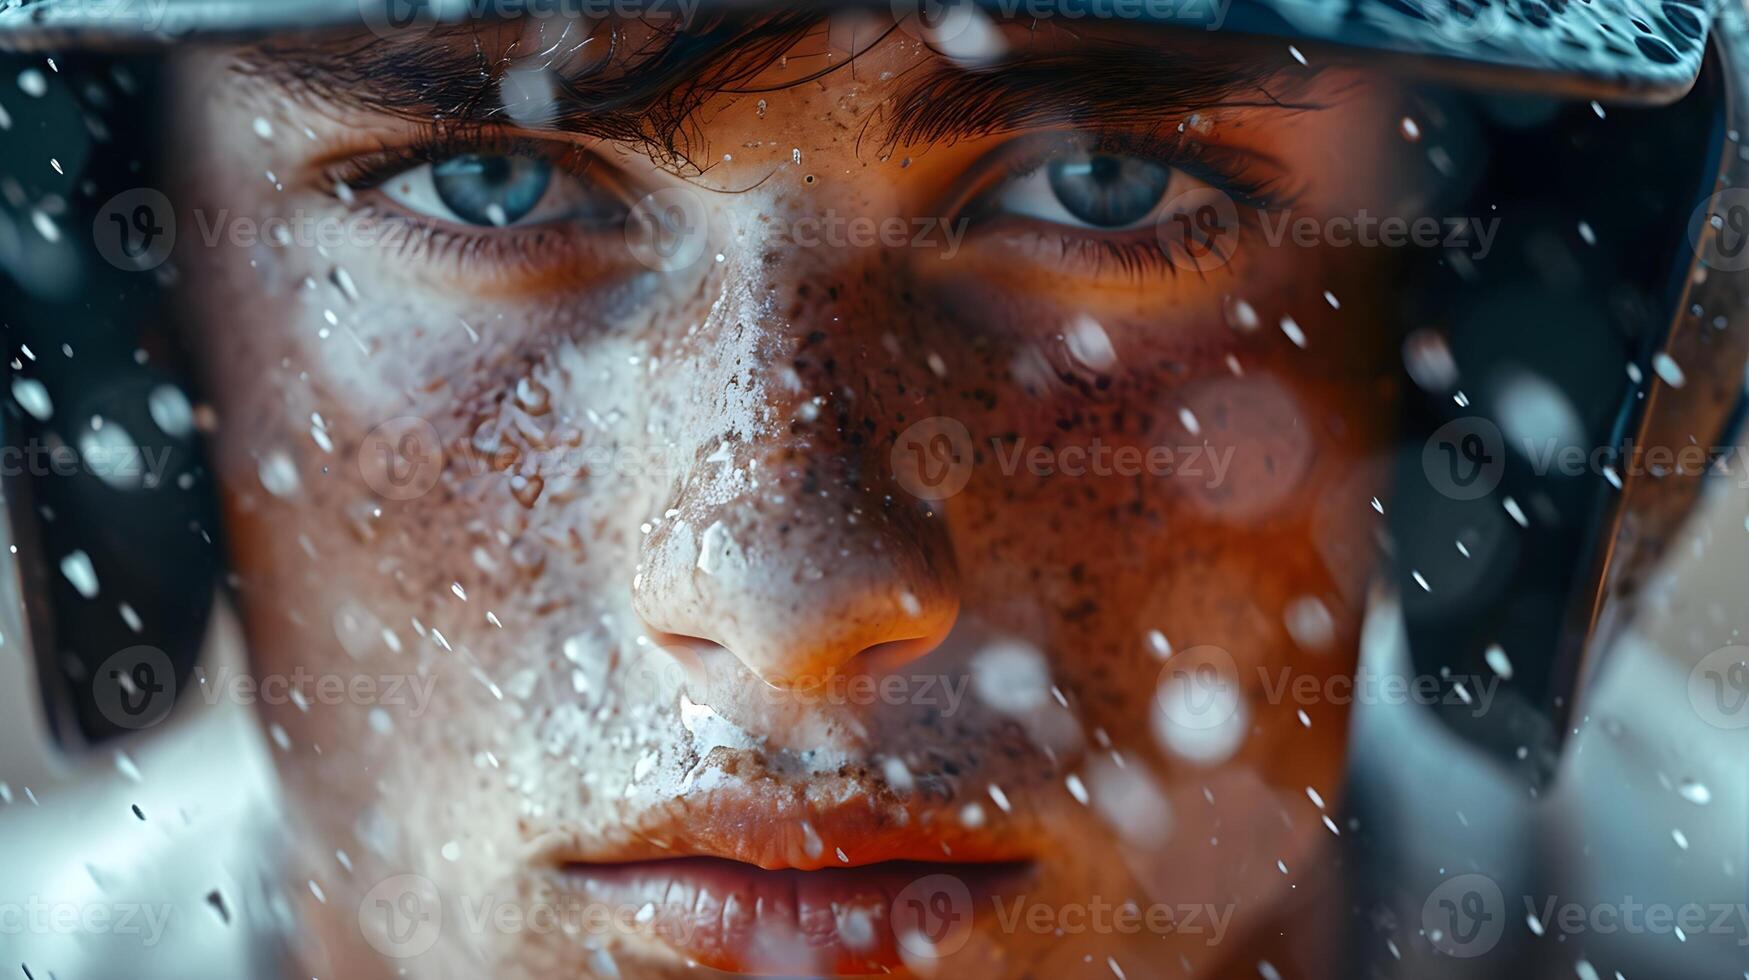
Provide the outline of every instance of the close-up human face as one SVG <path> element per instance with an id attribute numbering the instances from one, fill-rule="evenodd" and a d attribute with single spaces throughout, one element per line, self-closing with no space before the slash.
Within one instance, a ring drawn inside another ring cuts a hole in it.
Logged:
<path id="1" fill-rule="evenodd" d="M 1249 248 L 1171 237 L 1172 208 L 1194 220 L 1199 199 L 1228 201 L 1234 236 L 1274 215 L 1389 210 L 1405 190 L 1401 95 L 1371 73 L 1216 46 L 1193 49 L 1053 26 L 1003 30 L 999 70 L 959 62 L 873 16 L 769 24 L 698 59 L 685 83 L 596 119 L 586 106 L 674 42 L 627 25 L 534 20 L 425 38 L 215 51 L 177 65 L 180 198 L 294 234 L 266 263 L 257 249 L 194 247 L 181 267 L 196 349 L 213 398 L 215 464 L 253 666 L 266 673 L 410 672 L 430 687 L 425 710 L 285 704 L 265 712 L 290 800 L 310 835 L 292 858 L 327 897 L 300 901 L 302 915 L 343 921 L 298 946 L 314 973 L 360 970 L 354 910 L 380 881 L 415 874 L 444 898 L 633 910 L 628 931 L 447 929 L 399 966 L 427 975 L 685 974 L 689 963 L 736 972 L 811 974 L 973 969 L 985 977 L 1108 971 L 1105 958 L 1209 974 L 1317 887 L 1347 725 L 1334 706 L 1266 705 L 1226 679 L 1351 671 L 1381 482 L 1394 330 L 1360 285 L 1389 271 L 1378 249 Z M 1185 929 L 1082 939 L 998 923 L 993 907 L 1095 903 L 1171 908 Z M 909 887 L 924 903 L 966 900 L 969 928 L 932 936 L 896 898 Z M 359 242 L 298 243 L 298 222 L 353 219 Z"/>
<path id="2" fill-rule="evenodd" d="M 1684 923 L 1685 977 L 1706 975 L 1749 943 L 1740 834 L 1749 787 L 1722 770 L 1721 734 L 1749 726 L 1749 664 L 1734 610 L 1705 587 L 1742 566 L 1749 458 L 1734 442 L 1749 346 L 1735 330 L 1744 219 L 1715 151 L 1730 132 L 1716 62 L 1686 83 L 1570 72 L 1557 99 L 1496 56 L 1485 70 L 1453 53 L 1480 24 L 1429 19 L 1437 45 L 1392 53 L 1221 6 L 1216 22 L 1036 8 L 622 2 L 610 12 L 551 5 L 260 23 L 238 13 L 143 53 L 127 38 L 21 69 L 18 167 L 0 153 L 0 200 L 28 203 L 34 252 L 0 231 L 0 265 L 18 294 L 1 460 L 18 569 L 0 584 L 0 639 L 32 657 L 21 731 L 52 733 L 0 754 L 0 844 L 95 834 L 104 854 L 45 844 L 0 891 L 0 941 L 22 922 L 30 977 L 640 978 L 750 976 L 1245 978 L 1633 976 L 1670 965 L 1656 926 L 1600 928 L 1636 894 Z M 123 896 L 152 936 L 120 946 Z M 1669 868 L 1628 846 L 1655 837 Z"/>

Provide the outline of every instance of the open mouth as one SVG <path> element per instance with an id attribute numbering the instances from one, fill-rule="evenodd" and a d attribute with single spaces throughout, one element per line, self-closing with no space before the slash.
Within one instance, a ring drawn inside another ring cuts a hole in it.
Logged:
<path id="1" fill-rule="evenodd" d="M 986 909 L 991 898 L 1022 887 L 1032 874 L 1031 862 L 953 863 L 904 860 L 810 870 L 790 868 L 770 869 L 719 857 L 688 857 L 607 864 L 573 862 L 562 865 L 562 886 L 700 965 L 728 972 L 796 976 L 887 974 L 924 961 L 948 957 L 965 943 L 980 905 Z"/>

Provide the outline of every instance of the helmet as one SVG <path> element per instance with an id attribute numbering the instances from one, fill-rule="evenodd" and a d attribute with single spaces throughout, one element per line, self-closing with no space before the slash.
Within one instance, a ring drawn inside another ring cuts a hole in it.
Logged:
<path id="1" fill-rule="evenodd" d="M 832 13 L 882 18 L 979 76 L 1003 70 L 988 41 L 996 24 L 1049 23 L 1243 44 L 1301 64 L 1374 65 L 1400 79 L 1417 110 L 1399 124 L 1428 180 L 1416 193 L 1422 213 L 1464 215 L 1437 231 L 1465 243 L 1493 217 L 1486 257 L 1435 244 L 1405 260 L 1377 314 L 1400 327 L 1401 364 L 1376 368 L 1380 386 L 1401 383 L 1390 449 L 1366 461 L 1388 492 L 1364 494 L 1377 518 L 1372 541 L 1322 542 L 1324 563 L 1341 566 L 1376 546 L 1385 554 L 1371 591 L 1331 587 L 1370 609 L 1361 666 L 1432 680 L 1414 715 L 1519 803 L 1558 795 L 1611 651 L 1621 648 L 1708 481 L 1731 470 L 1749 350 L 1744 328 L 1749 195 L 1737 188 L 1749 166 L 1739 141 L 1746 32 L 1741 6 L 1629 0 L 1003 0 L 893 3 L 832 6 Z M 177 227 L 149 150 L 175 127 L 155 95 L 174 87 L 163 56 L 198 45 L 355 32 L 387 42 L 441 36 L 462 26 L 546 18 L 610 19 L 625 5 L 536 0 L 14 0 L 0 8 L 0 40 L 26 98 L 0 99 L 0 126 L 26 139 L 6 165 L 0 236 L 11 398 L 5 405 L 6 494 L 15 561 L 6 648 L 29 654 L 28 698 L 14 690 L 22 750 L 0 774 L 53 771 L 53 762 L 157 727 L 209 681 L 213 614 L 228 592 L 218 484 L 200 443 L 218 426 L 179 341 L 189 271 L 166 261 Z M 1512 917 L 1500 888 L 1531 887 L 1487 858 L 1405 887 L 1385 856 L 1425 857 L 1402 840 L 1413 807 L 1392 796 L 1391 753 L 1356 736 L 1344 823 L 1358 914 L 1340 974 L 1402 975 L 1374 936 L 1400 916 L 1430 953 L 1415 975 L 1467 975 L 1474 962 L 1543 977 L 1572 954 L 1525 951 L 1532 937 L 1474 940 L 1455 919 L 1479 887 L 1492 921 Z M 828 12 L 774 4 L 680 5 L 678 36 L 704 36 L 759 17 L 813 21 Z M 1331 617 L 1319 604 L 1289 607 L 1286 630 L 1301 641 Z M 270 497 L 298 481 L 278 456 L 261 456 L 257 477 Z M 1740 648 L 1723 647 L 1695 677 L 1745 673 Z M 396 449 L 425 438 L 422 420 L 365 437 Z M 963 426 L 927 432 L 918 459 L 962 439 Z M 670 232 L 692 205 L 667 198 L 651 227 Z M 1101 345 L 1068 330 L 1068 349 L 1097 367 Z M 739 561 L 722 520 L 700 533 Z M 937 498 L 896 477 L 934 519 Z M 1506 678 L 1478 712 L 1475 683 Z M 1268 957 L 1241 964 L 1266 976 L 1281 968 Z M 648 558 L 638 575 L 659 576 L 663 561 Z M 1530 817 L 1477 818 L 1486 827 Z M 1217 206 L 1212 228 L 1234 226 Z"/>

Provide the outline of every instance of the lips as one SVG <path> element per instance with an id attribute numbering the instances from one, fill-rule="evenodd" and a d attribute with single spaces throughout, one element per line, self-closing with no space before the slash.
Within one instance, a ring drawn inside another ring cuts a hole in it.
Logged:
<path id="1" fill-rule="evenodd" d="M 1021 887 L 1030 877 L 1037 849 L 1019 821 L 976 819 L 856 780 L 826 777 L 803 788 L 778 780 L 755 787 L 734 779 L 707 791 L 689 793 L 620 823 L 609 841 L 554 837 L 542 854 L 553 887 L 617 920 L 629 931 L 655 938 L 687 960 L 728 972 L 788 975 L 852 975 L 895 972 L 920 959 L 940 959 L 964 943 L 977 908 L 989 909 L 989 898 Z"/>
<path id="2" fill-rule="evenodd" d="M 1016 887 L 1029 876 L 1025 862 L 991 864 L 887 862 L 848 868 L 768 870 L 721 858 L 694 857 L 609 865 L 574 864 L 563 869 L 563 887 L 659 940 L 684 958 L 721 971 L 773 975 L 844 976 L 894 972 L 916 962 L 952 955 L 964 941 L 977 907 L 991 896 Z"/>

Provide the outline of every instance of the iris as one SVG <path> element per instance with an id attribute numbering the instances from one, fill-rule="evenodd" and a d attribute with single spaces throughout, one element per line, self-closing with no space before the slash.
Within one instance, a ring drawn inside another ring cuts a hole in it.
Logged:
<path id="1" fill-rule="evenodd" d="M 532 211 L 544 196 L 552 180 L 553 168 L 548 161 L 525 156 L 466 154 L 447 159 L 432 166 L 432 179 L 438 197 L 459 218 L 471 224 L 487 226 L 511 225 Z"/>
<path id="2" fill-rule="evenodd" d="M 1160 202 L 1170 182 L 1171 168 L 1160 163 L 1138 157 L 1096 154 L 1053 161 L 1047 168 L 1049 183 L 1059 202 L 1070 214 L 1092 226 L 1103 228 L 1123 228 L 1144 220 Z"/>

